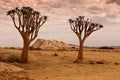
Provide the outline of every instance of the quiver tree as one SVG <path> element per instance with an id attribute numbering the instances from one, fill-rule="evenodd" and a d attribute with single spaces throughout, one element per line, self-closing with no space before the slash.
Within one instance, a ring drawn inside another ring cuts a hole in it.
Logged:
<path id="1" fill-rule="evenodd" d="M 77 36 L 79 40 L 79 50 L 77 58 L 75 62 L 79 62 L 82 61 L 83 57 L 83 45 L 86 39 L 89 35 L 95 31 L 96 31 L 104 27 L 100 24 L 94 23 L 90 21 L 92 20 L 88 19 L 85 19 L 84 16 L 80 16 L 74 20 L 70 19 L 69 20 L 70 26 L 72 30 Z"/>
<path id="2" fill-rule="evenodd" d="M 23 46 L 22 53 L 20 59 L 21 62 L 27 62 L 28 60 L 28 52 L 30 43 L 37 37 L 38 33 L 39 30 L 42 25 L 46 22 L 47 18 L 47 16 L 41 16 L 39 12 L 34 10 L 35 9 L 33 9 L 29 7 L 22 7 L 20 10 L 17 6 L 16 8 L 7 12 L 7 16 L 8 14 L 11 18 L 13 22 L 16 29 L 18 30 L 22 37 L 23 41 Z"/>

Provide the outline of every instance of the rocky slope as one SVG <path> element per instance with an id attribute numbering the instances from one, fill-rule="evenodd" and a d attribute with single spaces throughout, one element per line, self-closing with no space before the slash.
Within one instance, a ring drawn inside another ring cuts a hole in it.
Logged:
<path id="1" fill-rule="evenodd" d="M 34 48 L 45 49 L 57 50 L 61 49 L 59 50 L 65 50 L 68 49 L 66 50 L 71 49 L 77 49 L 77 46 L 69 44 L 67 44 L 61 41 L 53 40 L 37 39 L 33 45 L 30 47 Z"/>

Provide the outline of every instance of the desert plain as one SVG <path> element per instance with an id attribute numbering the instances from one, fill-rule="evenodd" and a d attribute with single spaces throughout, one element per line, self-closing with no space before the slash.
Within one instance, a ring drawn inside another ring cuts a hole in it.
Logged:
<path id="1" fill-rule="evenodd" d="M 60 50 L 62 51 L 54 50 L 30 50 L 29 53 L 29 62 L 27 63 L 12 62 L 4 61 L 0 61 L 0 80 L 120 80 L 120 50 L 118 49 L 114 49 L 110 50 L 106 49 L 85 48 L 84 49 L 84 57 L 83 62 L 79 63 L 74 63 L 75 58 L 76 59 L 78 51 L 76 50 Z M 21 49 L 7 48 L 0 48 L 0 56 L 4 57 L 10 55 L 16 55 L 20 56 L 21 52 Z"/>

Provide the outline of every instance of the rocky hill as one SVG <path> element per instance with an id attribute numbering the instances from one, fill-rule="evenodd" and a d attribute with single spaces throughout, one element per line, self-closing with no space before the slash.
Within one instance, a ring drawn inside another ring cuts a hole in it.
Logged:
<path id="1" fill-rule="evenodd" d="M 77 49 L 77 46 L 71 44 L 67 44 L 61 41 L 53 40 L 37 39 L 33 45 L 30 47 L 35 48 L 36 48 L 48 50 L 67 50 L 70 49 L 68 50 L 73 49 Z"/>

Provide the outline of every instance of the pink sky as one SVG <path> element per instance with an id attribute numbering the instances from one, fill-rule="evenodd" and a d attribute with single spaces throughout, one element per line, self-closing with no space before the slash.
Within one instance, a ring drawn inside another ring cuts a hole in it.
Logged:
<path id="1" fill-rule="evenodd" d="M 14 27 L 12 21 L 11 21 L 9 16 L 6 15 L 6 12 L 9 10 L 14 8 L 15 7 L 29 6 L 40 12 L 41 12 L 42 15 L 46 15 L 48 16 L 48 20 L 40 30 L 38 38 L 53 39 L 64 41 L 71 44 L 78 44 L 78 41 L 76 36 L 70 29 L 68 21 L 69 18 L 75 18 L 78 16 L 85 16 L 86 18 L 90 18 L 95 22 L 100 23 L 104 25 L 104 28 L 94 33 L 86 40 L 85 45 L 91 46 L 114 45 L 120 45 L 119 40 L 120 42 L 120 0 L 0 0 L 0 46 L 22 46 L 22 40 L 19 34 L 15 28 Z"/>

